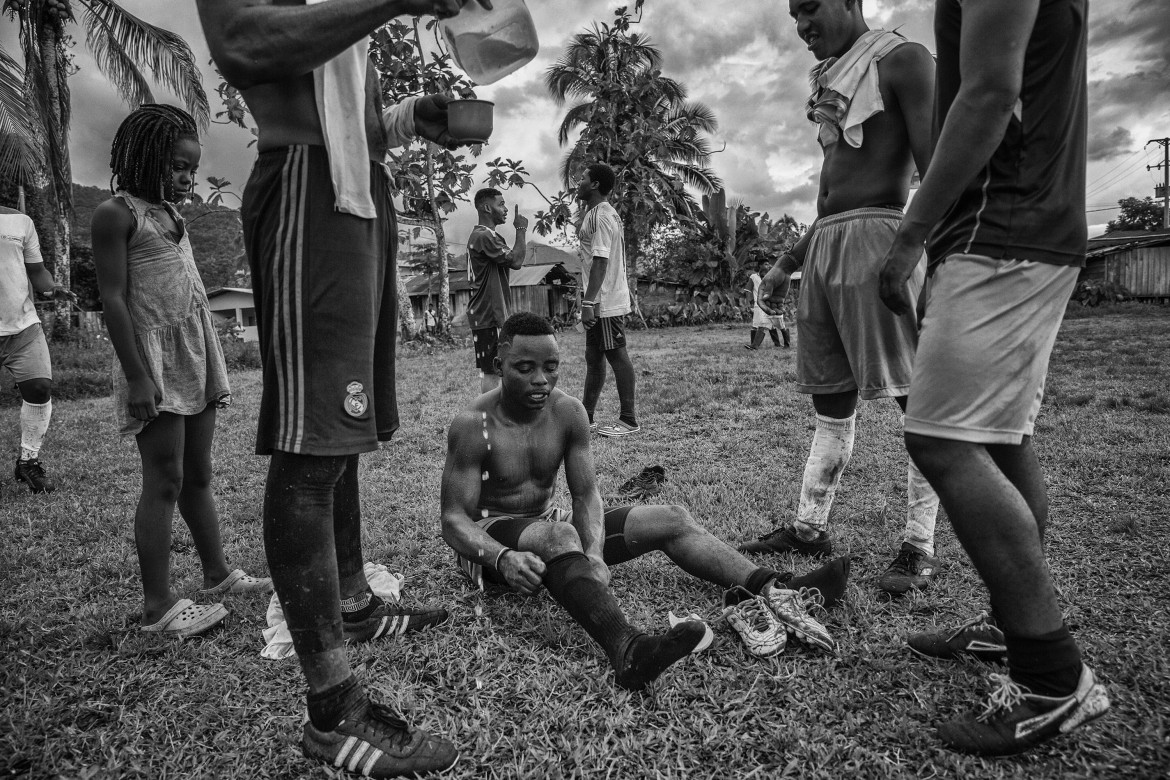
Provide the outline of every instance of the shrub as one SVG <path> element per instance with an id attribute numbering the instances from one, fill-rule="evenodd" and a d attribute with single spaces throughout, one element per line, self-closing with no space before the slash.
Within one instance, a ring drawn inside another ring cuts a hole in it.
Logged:
<path id="1" fill-rule="evenodd" d="M 1077 284 L 1071 299 L 1077 301 L 1083 306 L 1095 307 L 1103 303 L 1119 303 L 1128 300 L 1130 293 L 1124 286 L 1114 282 L 1091 280 L 1083 280 Z"/>

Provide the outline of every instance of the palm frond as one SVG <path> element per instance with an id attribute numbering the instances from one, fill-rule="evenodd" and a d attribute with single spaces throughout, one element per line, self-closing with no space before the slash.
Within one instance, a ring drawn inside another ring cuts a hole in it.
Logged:
<path id="1" fill-rule="evenodd" d="M 129 13 L 112 0 L 82 0 L 85 9 L 86 41 L 101 71 L 114 84 L 123 100 L 135 107 L 151 95 L 141 70 L 147 69 L 154 80 L 176 94 L 203 129 L 209 125 L 210 111 L 199 68 L 187 43 L 177 34 L 145 22 Z"/>
<path id="2" fill-rule="evenodd" d="M 566 144 L 572 132 L 576 127 L 587 123 L 593 112 L 594 107 L 594 103 L 581 103 L 570 108 L 563 119 L 558 132 L 558 143 L 562 146 Z"/>
<path id="3" fill-rule="evenodd" d="M 20 64 L 0 46 L 0 178 L 9 181 L 24 181 L 30 179 L 36 171 L 43 168 L 43 157 L 32 118 L 34 111 L 27 99 L 25 89 L 25 73 Z"/>

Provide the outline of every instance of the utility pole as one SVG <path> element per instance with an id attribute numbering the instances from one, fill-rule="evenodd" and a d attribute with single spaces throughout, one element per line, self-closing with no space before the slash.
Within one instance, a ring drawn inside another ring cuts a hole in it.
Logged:
<path id="1" fill-rule="evenodd" d="M 1164 159 L 1162 163 L 1157 165 L 1146 165 L 1147 171 L 1154 169 L 1162 169 L 1164 176 L 1164 181 L 1162 187 L 1163 209 L 1163 229 L 1170 229 L 1170 137 L 1159 139 L 1151 139 L 1146 146 L 1153 143 L 1159 144 L 1163 148 L 1164 154 Z"/>

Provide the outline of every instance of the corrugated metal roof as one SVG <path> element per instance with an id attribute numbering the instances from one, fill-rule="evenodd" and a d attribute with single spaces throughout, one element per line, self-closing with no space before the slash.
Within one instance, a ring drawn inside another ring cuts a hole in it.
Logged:
<path id="1" fill-rule="evenodd" d="M 1105 242 L 1093 243 L 1098 239 L 1090 240 L 1087 258 L 1096 258 L 1110 255 L 1139 248 L 1149 247 L 1170 246 L 1170 233 L 1161 233 L 1142 238 L 1133 238 L 1124 241 L 1100 245 Z"/>
<path id="2" fill-rule="evenodd" d="M 521 287 L 537 285 L 541 284 L 545 278 L 551 271 L 554 266 L 544 265 L 536 265 L 532 266 L 526 265 L 518 269 L 511 270 L 509 278 L 509 286 L 514 287 Z"/>

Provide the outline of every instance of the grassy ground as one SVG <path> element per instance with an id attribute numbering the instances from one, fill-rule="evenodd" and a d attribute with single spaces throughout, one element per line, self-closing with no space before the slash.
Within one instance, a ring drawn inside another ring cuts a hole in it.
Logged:
<path id="1" fill-rule="evenodd" d="M 1021 758 L 993 761 L 956 756 L 940 748 L 931 725 L 973 704 L 983 669 L 924 661 L 903 649 L 907 632 L 964 619 L 986 603 L 980 585 L 944 520 L 939 547 L 949 566 L 932 591 L 892 603 L 877 598 L 872 583 L 896 549 L 903 517 L 905 461 L 893 402 L 862 404 L 855 453 L 834 508 L 836 532 L 856 555 L 849 603 L 828 622 L 843 649 L 839 659 L 792 649 L 771 662 L 750 658 L 732 635 L 721 633 L 715 648 L 670 670 L 648 695 L 617 690 L 601 654 L 548 598 L 483 597 L 466 587 L 438 535 L 437 492 L 447 422 L 475 385 L 470 353 L 413 354 L 398 365 L 403 430 L 387 449 L 362 458 L 367 557 L 407 574 L 407 599 L 446 602 L 454 619 L 437 631 L 398 644 L 355 646 L 351 657 L 381 698 L 407 709 L 420 724 L 456 739 L 465 755 L 449 777 L 918 777 L 1163 778 L 1170 763 L 1170 577 L 1170 394 L 1164 384 L 1170 357 L 1170 311 L 1148 308 L 1069 319 L 1058 341 L 1036 439 L 1052 495 L 1050 558 L 1070 625 L 1090 662 L 1109 686 L 1115 708 L 1104 720 Z M 47 777 L 325 777 L 329 772 L 301 758 L 297 744 L 303 683 L 295 663 L 259 659 L 266 600 L 236 598 L 224 630 L 181 643 L 139 633 L 140 588 L 130 526 L 140 478 L 136 450 L 113 432 L 107 399 L 58 403 L 44 458 L 62 486 L 51 497 L 32 496 L 5 480 L 0 565 L 0 772 Z M 792 391 L 792 351 L 743 351 L 747 329 L 715 327 L 633 333 L 644 434 L 595 444 L 603 493 L 652 462 L 666 466 L 665 501 L 684 503 L 717 534 L 732 541 L 756 535 L 795 511 L 803 462 L 812 433 L 810 404 Z M 255 574 L 265 571 L 258 516 L 266 461 L 250 454 L 259 380 L 254 372 L 234 375 L 237 404 L 221 416 L 216 443 L 217 491 L 229 560 Z M 667 609 L 714 612 L 720 593 L 654 556 L 615 570 L 614 589 L 636 623 L 664 629 Z M 173 577 L 182 591 L 198 587 L 199 565 L 185 528 L 176 518 Z M 581 335 L 564 333 L 563 389 L 578 394 L 583 380 Z M 16 447 L 17 409 L 0 409 L 0 452 Z M 603 420 L 617 412 L 611 384 L 602 400 Z M 779 568 L 807 569 L 804 561 L 778 558 Z"/>

